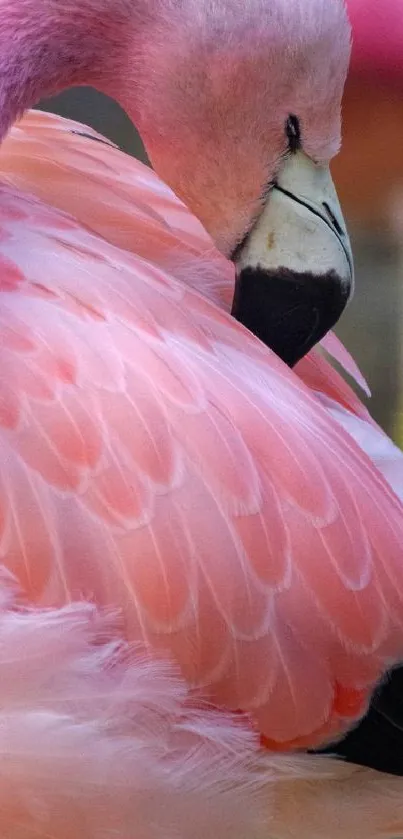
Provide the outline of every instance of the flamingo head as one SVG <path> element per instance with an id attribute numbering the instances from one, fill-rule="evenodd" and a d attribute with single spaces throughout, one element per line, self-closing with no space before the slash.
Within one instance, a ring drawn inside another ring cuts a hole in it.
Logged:
<path id="1" fill-rule="evenodd" d="M 141 101 L 134 116 L 154 168 L 201 220 L 220 250 L 236 262 L 237 280 L 233 313 L 292 365 L 337 321 L 350 295 L 353 282 L 349 240 L 328 167 L 340 144 L 341 101 L 350 55 L 350 29 L 342 0 L 195 0 L 174 3 L 162 3 L 140 47 L 141 60 L 136 64 Z"/>
<path id="2" fill-rule="evenodd" d="M 2 138 L 13 120 L 42 96 L 75 84 L 92 84 L 118 99 L 138 127 L 154 167 L 204 225 L 221 251 L 236 263 L 236 283 L 233 313 L 292 366 L 336 323 L 351 293 L 353 278 L 350 244 L 327 165 L 340 144 L 340 106 L 350 53 L 350 31 L 343 0 L 62 0 L 0 0 L 0 134 Z"/>

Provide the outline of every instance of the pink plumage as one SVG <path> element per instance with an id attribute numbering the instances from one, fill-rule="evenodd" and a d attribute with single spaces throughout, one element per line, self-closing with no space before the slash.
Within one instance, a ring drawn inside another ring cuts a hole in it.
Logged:
<path id="1" fill-rule="evenodd" d="M 370 691 L 386 665 L 401 654 L 393 645 L 399 621 L 401 510 L 397 500 L 351 440 L 296 376 L 214 303 L 226 298 L 224 271 L 216 282 L 221 256 L 206 255 L 204 233 L 195 248 L 198 229 L 179 202 L 144 167 L 107 146 L 71 134 L 70 124 L 33 114 L 13 132 L 3 146 L 3 275 L 2 414 L 4 463 L 2 471 L 3 561 L 38 605 L 53 605 L 83 597 L 122 608 L 129 638 L 173 654 L 190 684 L 217 705 L 253 712 L 266 739 L 281 744 L 332 737 L 364 712 Z M 137 189 L 139 204 L 119 205 L 120 218 L 131 226 L 115 225 L 119 236 L 135 236 L 148 211 L 151 217 L 141 257 L 120 248 L 61 213 L 13 189 L 24 184 L 31 192 L 48 182 L 58 187 L 49 170 L 59 170 L 58 154 L 69 172 L 72 201 L 78 215 L 88 212 L 88 202 L 106 203 L 105 161 Z M 199 272 L 192 273 L 196 287 L 206 274 L 209 299 L 182 282 L 189 232 L 194 238 L 191 264 L 199 259 Z M 72 187 L 86 161 L 91 154 L 92 197 L 82 198 Z M 161 230 L 180 257 L 168 274 Z M 51 135 L 54 161 L 47 163 L 45 149 Z M 146 211 L 146 197 L 155 183 L 152 210 Z M 177 228 L 167 226 L 169 202 Z M 29 152 L 29 172 L 24 165 L 24 146 Z M 351 690 L 357 693 L 356 703 L 349 707 Z"/>
<path id="2" fill-rule="evenodd" d="M 393 835 L 403 820 L 398 785 L 386 787 L 376 776 L 311 758 L 274 757 L 258 747 L 260 737 L 272 751 L 288 752 L 331 742 L 360 720 L 384 671 L 403 659 L 401 455 L 375 425 L 347 384 L 316 350 L 292 371 L 229 314 L 235 280 L 228 251 L 261 206 L 262 186 L 285 154 L 273 111 L 301 106 L 308 153 L 325 162 L 339 145 L 339 105 L 348 56 L 349 34 L 342 5 L 334 1 L 326 18 L 322 0 L 295 3 L 295 21 L 290 23 L 285 1 L 263 7 L 274 28 L 269 55 L 262 50 L 255 65 L 246 55 L 198 81 L 217 84 L 199 106 L 212 131 L 204 141 L 217 155 L 195 167 L 198 122 L 179 162 L 176 158 L 178 124 L 171 115 L 197 107 L 187 83 L 171 89 L 173 110 L 158 111 L 153 125 L 143 95 L 156 93 L 139 80 L 139 120 L 157 162 L 200 222 L 157 176 L 88 129 L 54 117 L 29 112 L 3 142 L 0 160 L 0 448 L 0 558 L 32 611 L 19 611 L 5 592 L 2 618 L 4 630 L 4 707 L 12 709 L 2 729 L 15 772 L 0 790 L 0 823 L 9 837 L 54 836 L 183 837 L 289 837 L 317 775 L 326 813 L 329 779 L 357 790 L 365 804 L 365 836 Z M 71 8 L 48 3 L 35 39 L 38 4 L 25 0 L 23 8 L 33 28 L 17 30 L 14 56 L 10 51 L 10 24 L 22 13 L 3 2 L 0 41 L 9 52 L 0 67 L 0 77 L 12 80 L 4 93 L 3 131 L 44 83 L 43 68 L 57 72 L 50 87 L 84 80 L 74 71 L 105 73 L 105 88 L 129 97 L 124 34 L 131 3 L 85 1 L 72 22 Z M 206 26 L 217 25 L 211 44 L 214 59 L 224 33 L 238 46 L 245 27 L 263 46 L 262 7 L 256 0 L 234 30 L 205 4 Z M 78 61 L 76 26 L 87 26 L 97 8 L 107 14 L 105 65 L 97 25 Z M 244 78 L 245 60 L 250 80 L 261 85 L 236 114 L 224 95 Z M 287 41 L 300 69 L 295 90 L 288 64 L 277 77 L 272 62 Z M 139 24 L 157 26 L 159 40 L 167 11 L 139 5 Z M 331 336 L 324 344 L 363 385 L 353 361 Z M 49 56 L 32 79 L 33 43 L 49 43 Z M 186 14 L 186 27 L 203 53 L 206 28 Z M 327 84 L 312 117 L 308 92 L 320 89 L 325 54 Z M 357 839 L 354 813 L 343 824 L 343 836 Z M 257 144 L 242 181 L 240 163 L 256 137 Z M 170 56 L 170 43 L 155 59 L 156 77 Z M 227 119 L 240 145 L 221 142 Z M 75 68 L 71 77 L 57 44 L 62 42 Z M 324 830 L 311 812 L 310 839 Z M 264 70 L 281 84 L 268 92 Z M 144 53 L 146 66 L 153 60 L 153 39 Z M 130 42 L 142 56 L 138 32 Z M 196 178 L 187 181 L 191 157 Z M 311 44 L 307 63 L 297 62 Z M 101 610 L 114 611 L 114 624 Z M 227 714 L 243 712 L 237 722 Z"/>
<path id="3" fill-rule="evenodd" d="M 2 834 L 10 839 L 53 836 L 64 839 L 85 835 L 89 837 L 161 837 L 170 832 L 177 837 L 208 837 L 210 823 L 216 824 L 222 837 L 262 836 L 267 795 L 263 787 L 270 779 L 270 767 L 259 766 L 254 736 L 242 724 L 215 712 L 194 708 L 178 673 L 167 663 L 153 661 L 139 649 L 131 649 L 120 641 L 111 616 L 98 614 L 88 603 L 57 610 L 28 611 L 18 604 L 8 582 L 3 578 L 1 592 L 2 601 L 0 653 L 1 695 L 0 726 L 0 821 Z"/>

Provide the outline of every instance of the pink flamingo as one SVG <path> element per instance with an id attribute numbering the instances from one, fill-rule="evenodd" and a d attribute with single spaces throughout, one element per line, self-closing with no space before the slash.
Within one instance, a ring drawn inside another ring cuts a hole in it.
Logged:
<path id="1" fill-rule="evenodd" d="M 6 837 L 226 837 L 320 837 L 395 836 L 403 825 L 402 782 L 322 757 L 294 753 L 338 740 L 365 715 L 373 690 L 388 669 L 402 660 L 403 534 L 401 457 L 338 374 L 317 351 L 303 357 L 337 320 L 351 292 L 352 268 L 348 237 L 326 165 L 339 145 L 340 100 L 349 56 L 349 30 L 342 2 L 331 0 L 287 1 L 160 2 L 88 0 L 61 5 L 59 0 L 0 0 L 1 264 L 0 468 L 2 591 L 0 748 L 5 760 L 0 786 L 0 824 Z M 119 99 L 139 127 L 154 166 L 179 198 L 155 176 L 86 127 L 31 112 L 8 133 L 13 122 L 43 94 L 89 82 Z M 359 377 L 350 358 L 331 335 L 324 343 Z"/>

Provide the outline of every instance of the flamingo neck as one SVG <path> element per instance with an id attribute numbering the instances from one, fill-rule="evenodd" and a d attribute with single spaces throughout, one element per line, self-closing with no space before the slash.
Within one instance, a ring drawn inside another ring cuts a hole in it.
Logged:
<path id="1" fill-rule="evenodd" d="M 128 61 L 133 58 L 135 36 L 153 5 L 142 0 L 17 0 L 0 0 L 0 141 L 25 110 L 33 106 L 43 97 L 51 95 L 71 86 L 88 84 L 113 95 L 127 77 Z M 135 89 L 130 94 L 135 97 Z"/>

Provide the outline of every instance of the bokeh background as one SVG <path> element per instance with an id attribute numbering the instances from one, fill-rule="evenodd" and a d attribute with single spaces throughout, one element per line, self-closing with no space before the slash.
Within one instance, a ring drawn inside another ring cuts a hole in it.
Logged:
<path id="1" fill-rule="evenodd" d="M 333 173 L 352 239 L 356 266 L 356 291 L 354 299 L 337 328 L 338 333 L 358 362 L 372 390 L 371 412 L 386 430 L 399 444 L 403 445 L 403 0 L 347 0 L 352 21 L 354 36 L 353 60 L 344 100 L 343 150 L 334 162 Z M 42 103 L 41 107 L 88 124 L 115 141 L 122 149 L 146 161 L 144 149 L 134 128 L 116 103 L 89 88 L 79 88 Z"/>

